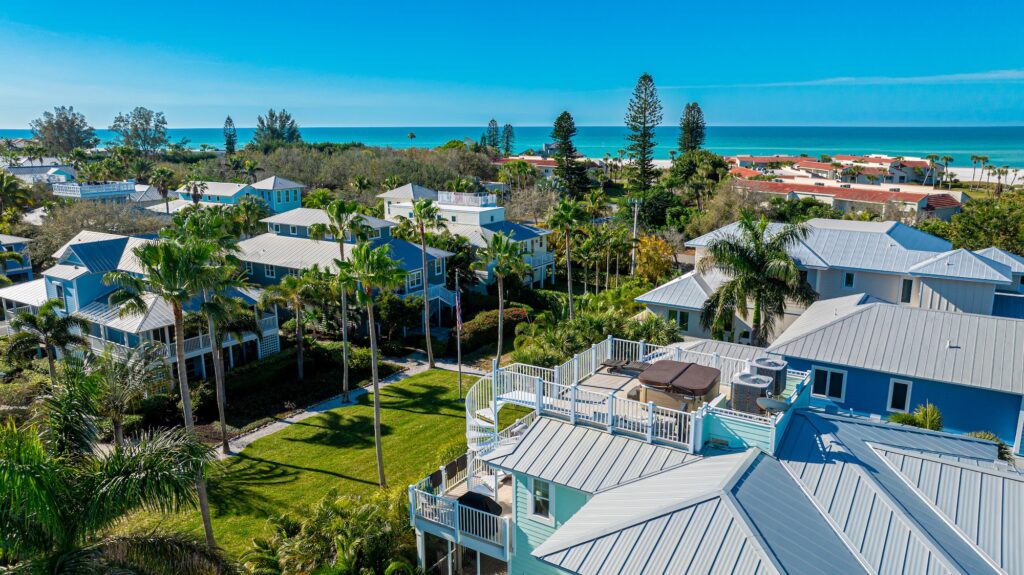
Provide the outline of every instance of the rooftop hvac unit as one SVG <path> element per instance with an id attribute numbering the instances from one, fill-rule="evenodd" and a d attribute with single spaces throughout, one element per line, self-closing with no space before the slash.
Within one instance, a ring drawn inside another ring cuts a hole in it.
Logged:
<path id="1" fill-rule="evenodd" d="M 846 184 L 841 184 L 840 188 L 850 188 L 852 187 L 850 183 L 849 185 L 848 183 Z"/>
<path id="2" fill-rule="evenodd" d="M 733 378 L 731 395 L 732 409 L 747 413 L 759 413 L 759 409 L 756 403 L 757 398 L 766 397 L 775 382 L 771 377 L 750 373 L 739 373 Z"/>
<path id="3" fill-rule="evenodd" d="M 761 357 L 753 360 L 754 373 L 772 378 L 773 382 L 771 391 L 773 396 L 777 396 L 781 394 L 785 388 L 788 369 L 786 361 L 777 358 L 767 357 Z"/>

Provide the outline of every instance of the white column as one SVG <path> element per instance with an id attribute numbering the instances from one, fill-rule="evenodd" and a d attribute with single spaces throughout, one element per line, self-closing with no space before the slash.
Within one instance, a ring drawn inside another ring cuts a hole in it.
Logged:
<path id="1" fill-rule="evenodd" d="M 1015 454 L 1021 454 L 1024 449 L 1024 397 L 1022 397 L 1021 402 L 1014 444 L 1013 448 Z"/>

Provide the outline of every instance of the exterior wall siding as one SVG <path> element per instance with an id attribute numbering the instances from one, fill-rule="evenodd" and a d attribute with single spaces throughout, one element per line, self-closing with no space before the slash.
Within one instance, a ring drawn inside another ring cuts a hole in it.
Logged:
<path id="1" fill-rule="evenodd" d="M 529 477 L 518 473 L 514 476 L 513 551 L 510 556 L 509 575 L 560 575 L 568 572 L 533 557 L 530 553 L 546 540 L 581 508 L 585 505 L 590 497 L 585 493 L 552 483 L 551 488 L 553 496 L 553 525 L 529 519 Z"/>
<path id="2" fill-rule="evenodd" d="M 919 297 L 920 307 L 930 309 L 992 315 L 995 292 L 995 285 L 975 282 L 952 281 L 933 278 L 922 278 Z"/>
<path id="3" fill-rule="evenodd" d="M 909 401 L 909 412 L 928 401 L 942 412 L 944 429 L 951 432 L 990 431 L 1013 446 L 1017 428 L 1017 424 L 1022 405 L 1021 395 L 900 376 L 839 365 L 786 357 L 791 369 L 810 370 L 816 366 L 847 371 L 844 401 L 825 399 L 815 396 L 813 401 L 831 403 L 842 409 L 869 414 L 878 414 L 885 418 L 891 413 L 887 409 L 891 379 L 897 379 L 912 382 Z"/>

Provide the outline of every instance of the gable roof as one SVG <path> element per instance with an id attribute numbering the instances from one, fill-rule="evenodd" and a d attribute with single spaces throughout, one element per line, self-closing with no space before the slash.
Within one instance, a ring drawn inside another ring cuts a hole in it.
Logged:
<path id="1" fill-rule="evenodd" d="M 378 198 L 389 200 L 413 200 L 425 198 L 437 201 L 438 196 L 437 191 L 417 184 L 409 183 L 377 195 Z"/>
<path id="2" fill-rule="evenodd" d="M 277 176 L 272 176 L 251 184 L 252 189 L 267 190 L 278 190 L 300 188 L 305 188 L 303 184 Z"/>
<path id="3" fill-rule="evenodd" d="M 489 237 L 495 234 L 501 233 L 509 237 L 515 241 L 525 241 L 551 233 L 552 231 L 525 224 L 504 220 L 505 221 L 481 224 L 485 237 Z"/>
<path id="4" fill-rule="evenodd" d="M 943 278 L 953 278 L 961 280 L 1008 284 L 1012 283 L 1012 273 L 1009 266 L 962 248 L 942 253 L 909 267 L 910 275 Z"/>
<path id="5" fill-rule="evenodd" d="M 31 239 L 23 237 L 6 234 L 0 234 L 0 245 L 25 244 L 35 241 Z"/>
<path id="6" fill-rule="evenodd" d="M 701 309 L 712 291 L 696 271 L 691 271 L 679 277 L 657 287 L 637 297 L 635 301 L 646 304 L 661 305 L 697 310 Z"/>
<path id="7" fill-rule="evenodd" d="M 619 435 L 613 435 L 597 429 L 581 426 L 576 426 L 546 417 L 540 417 L 529 429 L 523 438 L 514 445 L 500 448 L 482 457 L 491 466 L 522 473 L 589 493 L 594 493 L 648 476 L 682 464 L 696 457 L 678 450 Z"/>
<path id="8" fill-rule="evenodd" d="M 1024 257 L 1022 257 L 1002 249 L 995 247 L 989 247 L 979 250 L 975 250 L 974 253 L 989 259 L 1003 264 L 1009 267 L 1012 273 L 1019 274 L 1024 274 Z"/>
<path id="9" fill-rule="evenodd" d="M 298 270 L 308 269 L 316 265 L 326 271 L 336 271 L 334 260 L 343 257 L 338 243 L 331 241 L 319 241 L 310 239 L 276 235 L 272 233 L 265 233 L 260 235 L 240 241 L 238 245 L 237 259 L 246 262 L 275 266 Z M 352 247 L 346 244 L 347 251 Z"/>
<path id="10" fill-rule="evenodd" d="M 247 188 L 250 188 L 249 184 L 244 184 L 228 182 L 223 182 L 205 181 L 206 189 L 202 191 L 202 195 L 207 196 L 232 197 L 243 191 Z M 183 186 L 175 191 L 176 195 L 186 194 L 191 195 Z"/>
<path id="11" fill-rule="evenodd" d="M 309 227 L 317 224 L 328 225 L 330 220 L 325 210 L 301 207 L 272 215 L 261 220 L 262 223 Z M 372 228 L 377 229 L 396 226 L 395 223 L 368 215 L 361 215 L 362 223 Z"/>
<path id="12" fill-rule="evenodd" d="M 93 273 L 103 273 L 115 270 L 128 243 L 128 237 L 118 237 L 93 242 L 72 244 L 69 248 L 88 270 Z"/>
<path id="13" fill-rule="evenodd" d="M 45 279 L 41 277 L 29 281 L 11 285 L 6 287 L 0 288 L 0 299 L 2 299 L 34 307 L 40 307 L 47 299 Z"/>
<path id="14" fill-rule="evenodd" d="M 973 460 L 994 467 L 995 444 L 979 440 L 847 416 L 832 416 L 802 409 L 794 414 L 778 451 L 778 457 L 853 549 L 873 571 L 886 573 L 941 572 L 991 573 L 997 571 L 994 565 L 1004 562 L 1007 572 L 1021 572 L 1024 567 L 1024 555 L 1019 549 L 998 558 L 990 556 L 943 517 L 942 508 L 921 497 L 898 469 L 903 463 L 888 455 L 893 445 L 901 455 L 907 449 L 931 454 L 952 466 L 958 461 Z M 1007 505 L 1020 505 L 1014 493 L 1000 492 L 979 498 L 970 481 L 947 478 L 934 486 L 939 496 L 980 502 L 980 507 L 973 509 L 964 504 L 964 513 L 975 521 L 986 522 L 1002 514 Z M 916 474 L 927 481 L 939 477 L 910 463 L 906 467 L 908 476 Z M 1020 531 L 1015 529 L 996 535 L 1005 538 Z"/>

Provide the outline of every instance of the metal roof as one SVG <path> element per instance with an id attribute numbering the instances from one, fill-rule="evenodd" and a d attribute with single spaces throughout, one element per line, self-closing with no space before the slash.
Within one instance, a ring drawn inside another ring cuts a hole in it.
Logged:
<path id="1" fill-rule="evenodd" d="M 104 273 L 116 269 L 128 243 L 128 236 L 119 237 L 92 242 L 74 244 L 69 247 L 82 264 L 92 273 Z"/>
<path id="2" fill-rule="evenodd" d="M 881 573 L 991 573 L 997 571 L 991 558 L 983 557 L 982 552 L 947 521 L 939 509 L 917 494 L 900 473 L 887 464 L 873 445 L 896 445 L 939 454 L 995 460 L 996 450 L 993 443 L 947 434 L 846 416 L 833 416 L 804 410 L 795 412 L 777 453 L 779 458 L 799 481 L 821 511 L 828 514 L 833 526 L 841 530 L 845 540 L 872 570 Z M 986 521 L 999 515 L 1005 505 L 1021 504 L 1004 492 L 990 494 L 976 516 Z M 940 487 L 944 498 L 970 486 L 962 481 L 946 481 Z M 1006 571 L 1022 572 L 1024 563 L 1018 562 Z"/>
<path id="3" fill-rule="evenodd" d="M 664 305 L 695 310 L 701 310 L 708 297 L 712 291 L 698 274 L 694 271 L 690 271 L 682 276 L 659 286 L 637 297 L 635 301 L 646 304 Z"/>
<path id="4" fill-rule="evenodd" d="M 260 222 L 271 224 L 292 225 L 306 227 L 318 224 L 329 225 L 330 221 L 326 210 L 300 207 L 264 218 Z M 361 215 L 361 223 L 375 229 L 395 226 L 395 223 L 368 215 Z"/>
<path id="5" fill-rule="evenodd" d="M 0 234 L 0 245 L 22 244 L 26 244 L 32 242 L 32 239 L 23 237 L 6 234 Z"/>
<path id="6" fill-rule="evenodd" d="M 142 298 L 147 308 L 145 313 L 131 313 L 121 317 L 120 311 L 121 307 L 113 307 L 107 304 L 105 299 L 97 300 L 78 310 L 75 314 L 91 322 L 129 333 L 142 333 L 146 331 L 165 327 L 173 324 L 174 320 L 172 307 L 164 300 L 153 294 L 143 294 Z"/>
<path id="7" fill-rule="evenodd" d="M 489 237 L 495 234 L 501 233 L 516 241 L 525 241 L 552 233 L 548 230 L 546 230 L 536 227 L 505 220 L 505 221 L 481 224 L 481 228 L 483 228 L 485 237 Z"/>
<path id="8" fill-rule="evenodd" d="M 671 344 L 670 347 L 680 347 L 685 350 L 695 352 L 709 354 L 718 354 L 723 357 L 751 360 L 761 357 L 765 357 L 769 355 L 764 348 L 744 344 L 705 339 L 702 339 L 693 341 Z"/>
<path id="9" fill-rule="evenodd" d="M 1024 370 L 1024 320 L 982 315 L 915 308 L 875 302 L 857 306 L 843 315 L 830 318 L 827 313 L 816 313 L 805 321 L 806 313 L 789 328 L 797 327 L 799 333 L 791 335 L 788 330 L 769 348 L 769 352 L 784 356 L 870 370 L 885 373 L 1024 395 L 1024 381 L 1019 377 Z M 827 300 L 810 307 L 826 304 Z"/>
<path id="10" fill-rule="evenodd" d="M 437 191 L 417 184 L 409 183 L 377 195 L 378 198 L 389 200 L 413 200 L 425 198 L 434 200 L 438 199 Z"/>
<path id="11" fill-rule="evenodd" d="M 524 437 L 514 445 L 496 450 L 481 458 L 493 466 L 521 473 L 590 493 L 594 493 L 680 465 L 694 458 L 682 451 L 582 426 L 576 426 L 549 418 L 543 417 L 532 425 Z"/>
<path id="12" fill-rule="evenodd" d="M 334 260 L 343 257 L 338 243 L 331 241 L 319 241 L 310 239 L 282 236 L 271 233 L 265 233 L 239 242 L 237 256 L 240 261 L 276 266 L 298 270 L 312 268 L 315 264 L 326 271 L 336 271 Z"/>
<path id="13" fill-rule="evenodd" d="M 66 264 L 57 264 L 41 272 L 43 276 L 66 280 L 73 280 L 91 272 L 86 267 Z"/>
<path id="14" fill-rule="evenodd" d="M 1024 274 L 1024 257 L 1012 253 L 995 247 L 991 247 L 980 250 L 975 250 L 975 253 L 994 261 L 1001 263 L 1010 267 L 1012 273 L 1019 274 Z"/>
<path id="15" fill-rule="evenodd" d="M 40 307 L 47 299 L 45 278 L 38 278 L 33 280 L 5 287 L 0 289 L 0 299 L 6 300 L 34 307 Z"/>
<path id="16" fill-rule="evenodd" d="M 145 207 L 145 210 L 158 214 L 166 214 L 168 213 L 172 215 L 193 205 L 192 200 L 179 199 L 171 199 L 165 202 Z M 202 201 L 198 203 L 201 206 L 223 206 L 226 204 Z"/>
<path id="17" fill-rule="evenodd" d="M 223 197 L 232 197 L 236 195 L 247 188 L 251 185 L 238 183 L 224 182 L 205 181 L 206 189 L 202 190 L 202 195 L 206 195 Z M 174 192 L 177 195 L 183 194 L 190 195 L 190 192 L 183 186 Z"/>
<path id="18" fill-rule="evenodd" d="M 251 187 L 255 189 L 266 190 L 278 190 L 300 188 L 305 188 L 303 184 L 277 176 L 272 176 L 251 184 Z"/>
<path id="19" fill-rule="evenodd" d="M 954 279 L 1008 284 L 1012 283 L 1012 272 L 1009 266 L 963 248 L 938 254 L 909 268 L 909 274 L 916 276 L 923 276 Z"/>

